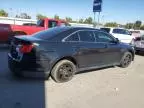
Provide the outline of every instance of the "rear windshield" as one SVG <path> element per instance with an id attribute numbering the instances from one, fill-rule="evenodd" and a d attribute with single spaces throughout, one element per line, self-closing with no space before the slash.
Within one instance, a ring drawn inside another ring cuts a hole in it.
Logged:
<path id="1" fill-rule="evenodd" d="M 120 34 L 130 35 L 130 32 L 128 30 L 122 29 L 113 29 L 113 33 Z"/>
<path id="2" fill-rule="evenodd" d="M 62 27 L 53 27 L 55 28 L 51 28 L 47 30 L 43 31 L 33 34 L 33 36 L 40 39 L 47 40 L 55 36 L 60 33 L 65 31 L 69 29 L 68 28 Z"/>
<path id="3" fill-rule="evenodd" d="M 99 29 L 105 32 L 110 33 L 110 28 L 101 28 Z"/>

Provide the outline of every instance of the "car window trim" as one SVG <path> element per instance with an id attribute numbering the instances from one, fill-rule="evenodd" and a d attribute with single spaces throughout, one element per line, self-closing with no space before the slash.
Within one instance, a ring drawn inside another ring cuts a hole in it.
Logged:
<path id="1" fill-rule="evenodd" d="M 80 40 L 80 36 L 78 32 L 83 31 L 99 31 L 97 30 L 87 30 L 81 29 L 83 30 L 78 30 L 72 33 L 66 37 L 62 39 L 62 42 L 77 42 L 90 43 L 96 43 L 96 38 L 94 34 L 94 32 L 92 32 L 95 39 L 95 41 L 93 42 L 86 41 L 82 41 Z M 78 33 L 79 41 L 67 41 L 65 40 L 74 34 L 77 33 Z"/>

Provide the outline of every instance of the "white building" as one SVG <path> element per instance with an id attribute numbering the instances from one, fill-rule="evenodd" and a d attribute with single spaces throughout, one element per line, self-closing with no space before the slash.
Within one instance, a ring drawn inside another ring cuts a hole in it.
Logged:
<path id="1" fill-rule="evenodd" d="M 10 24 L 23 25 L 23 23 L 36 23 L 37 21 L 36 20 L 28 19 L 15 18 L 7 17 L 0 17 L 0 23 L 6 24 Z"/>
<path id="2" fill-rule="evenodd" d="M 0 17 L 0 23 L 6 24 L 10 24 L 23 25 L 25 23 L 35 23 L 36 25 L 37 21 L 38 20 L 26 19 L 17 18 L 5 17 Z M 70 23 L 71 26 L 84 27 L 89 27 L 93 28 L 93 25 L 92 24 L 88 24 L 74 23 Z"/>

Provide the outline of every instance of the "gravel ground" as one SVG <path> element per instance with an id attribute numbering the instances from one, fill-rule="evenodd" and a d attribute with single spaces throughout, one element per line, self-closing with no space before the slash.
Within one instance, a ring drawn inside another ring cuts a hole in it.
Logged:
<path id="1" fill-rule="evenodd" d="M 76 75 L 72 81 L 66 83 L 60 84 L 58 84 L 52 81 L 53 80 L 47 81 L 45 82 L 46 96 L 46 106 L 49 108 L 101 108 L 144 108 L 144 66 L 144 57 L 139 55 L 137 55 L 134 62 L 128 68 L 124 69 L 117 67 L 104 69 L 85 73 Z"/>
<path id="2" fill-rule="evenodd" d="M 12 76 L 8 69 L 7 62 L 7 50 L 2 50 L 4 51 L 0 51 L 0 108 L 144 108 L 144 92 L 143 94 L 144 88 L 144 56 L 136 55 L 135 60 L 128 68 L 124 69 L 117 67 L 113 67 L 99 70 L 95 71 L 91 71 L 84 73 L 75 75 L 75 77 L 70 81 L 66 83 L 58 84 L 51 80 L 45 81 L 29 79 L 18 79 Z"/>

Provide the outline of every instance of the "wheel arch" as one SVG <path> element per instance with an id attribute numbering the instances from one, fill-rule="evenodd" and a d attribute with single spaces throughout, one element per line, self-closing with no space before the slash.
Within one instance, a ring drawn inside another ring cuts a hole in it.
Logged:
<path id="1" fill-rule="evenodd" d="M 51 75 L 51 71 L 53 68 L 59 61 L 64 60 L 68 60 L 72 62 L 72 64 L 73 62 L 77 69 L 78 65 L 77 62 L 75 58 L 71 56 L 65 56 L 63 57 L 62 57 L 56 60 L 53 64 L 54 65 L 51 65 L 50 73 Z"/>
<path id="2" fill-rule="evenodd" d="M 135 55 L 134 51 L 130 50 L 127 51 L 130 52 L 132 55 L 132 61 L 134 61 L 134 57 Z"/>

